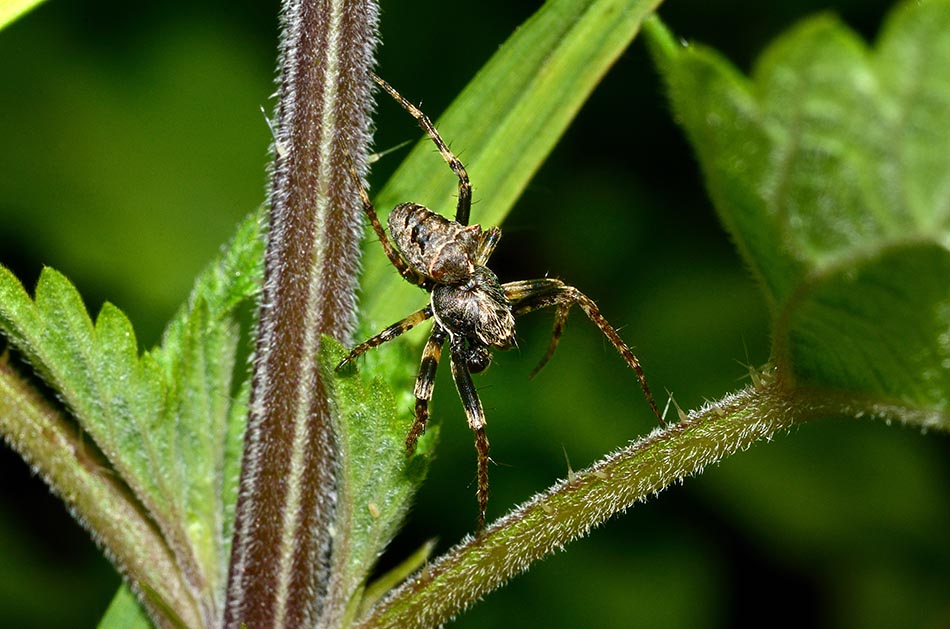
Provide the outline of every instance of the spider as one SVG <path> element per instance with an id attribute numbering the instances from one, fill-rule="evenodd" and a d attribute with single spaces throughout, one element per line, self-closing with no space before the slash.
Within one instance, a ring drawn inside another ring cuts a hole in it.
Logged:
<path id="1" fill-rule="evenodd" d="M 549 307 L 556 307 L 552 337 L 546 353 L 532 372 L 531 378 L 552 358 L 571 307 L 577 304 L 613 345 L 635 374 L 654 414 L 663 422 L 638 360 L 588 296 L 555 278 L 543 278 L 502 283 L 486 265 L 502 234 L 498 226 L 484 229 L 479 225 L 468 225 L 471 202 L 471 186 L 466 169 L 445 143 L 427 116 L 382 79 L 371 73 L 371 78 L 413 117 L 436 146 L 447 164 L 459 179 L 455 220 L 450 220 L 421 205 L 409 202 L 397 205 L 389 215 L 388 226 L 394 246 L 386 234 L 365 189 L 358 183 L 361 204 L 390 262 L 404 279 L 430 293 L 429 304 L 358 345 L 337 366 L 337 371 L 367 351 L 393 339 L 432 317 L 435 321 L 424 349 L 415 387 L 415 418 L 405 440 L 407 453 L 411 455 L 426 426 L 437 367 L 446 341 L 449 346 L 451 372 L 470 427 L 474 433 L 477 462 L 478 531 L 483 530 L 488 499 L 489 442 L 485 434 L 486 418 L 471 375 L 486 370 L 492 359 L 492 350 L 504 350 L 515 346 L 515 318 L 532 311 Z"/>

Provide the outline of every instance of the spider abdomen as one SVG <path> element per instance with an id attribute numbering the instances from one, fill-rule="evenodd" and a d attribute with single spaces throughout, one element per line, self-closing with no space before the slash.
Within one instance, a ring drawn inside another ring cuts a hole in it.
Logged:
<path id="1" fill-rule="evenodd" d="M 480 225 L 464 226 L 415 203 L 402 203 L 393 210 L 388 219 L 390 234 L 407 261 L 415 270 L 441 284 L 452 284 L 468 278 L 474 271 L 476 250 L 482 233 Z"/>
<path id="2" fill-rule="evenodd" d="M 476 265 L 472 274 L 466 281 L 450 285 L 438 285 L 433 288 L 431 295 L 432 310 L 437 321 L 453 335 L 470 339 L 486 346 L 505 349 L 512 347 L 515 342 L 515 325 L 510 303 L 497 277 L 494 273 L 485 266 Z"/>

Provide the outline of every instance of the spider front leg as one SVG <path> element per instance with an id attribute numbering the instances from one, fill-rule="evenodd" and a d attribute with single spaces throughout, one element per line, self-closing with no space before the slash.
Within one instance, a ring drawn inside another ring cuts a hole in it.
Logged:
<path id="1" fill-rule="evenodd" d="M 553 278 L 517 281 L 504 284 L 503 288 L 512 306 L 512 314 L 517 317 L 532 311 L 553 306 L 557 308 L 551 342 L 546 353 L 532 373 L 532 377 L 546 364 L 553 354 L 563 331 L 570 308 L 575 304 L 581 307 L 590 320 L 596 325 L 612 344 L 628 365 L 635 372 L 648 403 L 661 424 L 665 423 L 657 407 L 638 359 L 617 332 L 601 314 L 594 301 L 575 288 Z"/>
<path id="2" fill-rule="evenodd" d="M 424 433 L 429 416 L 428 406 L 432 396 L 438 364 L 441 356 L 442 349 L 448 333 L 436 322 L 423 351 L 421 363 L 414 390 L 415 400 L 415 419 L 406 438 L 407 454 L 411 455 L 415 450 L 417 440 Z"/>
<path id="3" fill-rule="evenodd" d="M 431 280 L 410 266 L 402 255 L 393 245 L 384 231 L 374 207 L 356 172 L 351 160 L 347 159 L 347 166 L 357 187 L 364 212 L 367 216 L 375 233 L 389 260 L 404 279 L 411 283 L 424 288 L 429 288 Z"/>
<path id="4" fill-rule="evenodd" d="M 435 144 L 443 158 L 458 178 L 458 197 L 455 221 L 463 225 L 468 225 L 471 205 L 471 186 L 467 172 L 460 160 L 455 156 L 441 137 L 430 119 L 420 110 L 401 95 L 384 80 L 370 72 L 371 78 L 411 115 L 415 118 L 420 126 Z"/>
<path id="5" fill-rule="evenodd" d="M 391 325 L 376 335 L 354 347 L 347 356 L 338 363 L 336 370 L 338 371 L 346 365 L 367 351 L 376 347 L 397 337 L 411 329 L 420 323 L 432 317 L 432 311 L 430 305 Z"/>
<path id="6" fill-rule="evenodd" d="M 489 483 L 488 474 L 489 452 L 489 444 L 485 431 L 486 424 L 483 409 L 470 374 L 467 356 L 465 337 L 455 336 L 450 340 L 451 368 L 452 374 L 467 417 L 468 423 L 475 435 L 475 445 L 477 453 L 477 496 L 479 508 L 477 531 L 481 532 L 484 527 L 487 507 Z"/>

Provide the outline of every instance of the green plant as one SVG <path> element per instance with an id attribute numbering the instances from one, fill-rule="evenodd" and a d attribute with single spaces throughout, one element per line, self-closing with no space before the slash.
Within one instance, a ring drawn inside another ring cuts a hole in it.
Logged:
<path id="1" fill-rule="evenodd" d="M 948 422 L 948 216 L 946 210 L 946 98 L 948 5 L 934 2 L 897 11 L 873 56 L 845 28 L 825 17 L 804 24 L 769 49 L 749 83 L 714 54 L 700 47 L 680 48 L 656 22 L 648 31 L 678 117 L 696 147 L 716 207 L 766 292 L 774 321 L 772 365 L 752 371 L 752 386 L 710 405 L 677 424 L 609 457 L 504 518 L 479 541 L 466 540 L 389 601 L 364 613 L 359 599 L 375 555 L 397 528 L 427 458 L 406 462 L 399 447 L 404 429 L 393 394 L 405 391 L 416 361 L 391 351 L 369 360 L 359 375 L 334 379 L 340 492 L 327 608 L 337 618 L 363 616 L 363 624 L 435 623 L 615 512 L 734 451 L 801 421 L 830 416 L 876 416 L 944 430 Z M 3 275 L 0 319 L 9 339 L 65 401 L 70 415 L 52 409 L 6 364 L 0 413 L 9 439 L 53 482 L 139 585 L 152 617 L 196 626 L 221 606 L 236 475 L 237 427 L 245 412 L 246 388 L 232 383 L 240 306 L 255 294 L 261 253 L 258 221 L 245 221 L 230 249 L 199 279 L 190 302 L 169 327 L 162 348 L 139 358 L 128 321 L 107 305 L 93 328 L 75 291 L 54 271 L 43 275 L 33 302 L 10 274 Z M 539 13 L 481 74 L 441 123 L 467 148 L 466 162 L 479 185 L 481 223 L 498 223 L 601 75 L 633 36 L 651 6 L 639 6 L 619 22 L 611 12 L 625 2 L 553 3 Z M 444 208 L 453 182 L 423 143 L 376 199 L 381 209 L 406 199 Z M 381 255 L 369 255 L 364 276 L 363 321 L 388 321 L 411 308 L 409 292 L 385 268 Z M 342 355 L 338 345 L 323 348 L 325 368 Z M 110 530 L 118 515 L 133 526 Z M 180 556 L 192 556 L 196 565 L 181 566 Z M 92 440 L 78 437 L 75 420 Z M 158 549 L 143 560 L 142 548 Z M 224 403 L 237 390 L 237 404 Z"/>

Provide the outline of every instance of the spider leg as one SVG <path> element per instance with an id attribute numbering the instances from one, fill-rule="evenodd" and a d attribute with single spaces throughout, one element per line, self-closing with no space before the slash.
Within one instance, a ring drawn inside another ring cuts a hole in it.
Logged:
<path id="1" fill-rule="evenodd" d="M 501 237 L 501 230 L 497 227 L 492 227 L 482 232 L 477 246 L 475 256 L 475 264 L 485 266 L 496 247 Z"/>
<path id="2" fill-rule="evenodd" d="M 477 496 L 479 507 L 477 531 L 482 531 L 484 527 L 488 498 L 489 481 L 488 476 L 489 444 L 485 431 L 486 423 L 482 406 L 477 394 L 464 354 L 465 350 L 465 337 L 453 336 L 450 342 L 450 347 L 452 374 L 467 417 L 468 423 L 475 435 L 475 445 L 477 453 Z"/>
<path id="3" fill-rule="evenodd" d="M 544 366 L 554 353 L 565 324 L 569 309 L 574 305 L 578 305 L 607 338 L 629 366 L 635 372 L 648 403 L 662 425 L 664 422 L 650 390 L 638 359 L 617 332 L 601 314 L 594 301 L 575 288 L 553 278 L 517 281 L 504 284 L 503 288 L 512 306 L 512 314 L 517 317 L 532 311 L 553 306 L 557 307 L 551 343 L 544 357 L 532 373 L 532 377 Z"/>
<path id="4" fill-rule="evenodd" d="M 415 312 L 400 321 L 389 326 L 378 334 L 363 342 L 354 347 L 346 357 L 341 360 L 335 369 L 338 371 L 346 365 L 367 351 L 374 348 L 399 336 L 424 321 L 432 317 L 432 311 L 430 305 Z"/>
<path id="5" fill-rule="evenodd" d="M 463 225 L 468 225 L 471 203 L 471 186 L 466 169 L 461 162 L 452 152 L 439 134 L 432 122 L 424 113 L 398 93 L 395 89 L 377 75 L 370 73 L 371 78 L 409 113 L 415 118 L 420 126 L 426 133 L 437 147 L 443 158 L 459 179 L 458 188 L 458 197 L 455 221 Z"/>
<path id="6" fill-rule="evenodd" d="M 380 222 L 374 207 L 368 195 L 359 178 L 351 159 L 347 153 L 347 166 L 357 186 L 362 206 L 381 245 L 390 261 L 404 279 L 413 284 L 426 288 L 430 282 L 428 278 L 418 272 L 407 263 L 402 255 L 392 244 L 385 232 Z"/>
<path id="7" fill-rule="evenodd" d="M 447 333 L 443 327 L 436 323 L 424 348 L 420 368 L 415 385 L 414 394 L 416 399 L 415 406 L 415 419 L 406 438 L 407 454 L 411 455 L 414 451 L 418 439 L 424 432 L 429 416 L 429 410 L 428 406 L 432 396 L 438 364 Z"/>
<path id="8" fill-rule="evenodd" d="M 533 379 L 547 363 L 553 355 L 557 346 L 566 324 L 568 313 L 570 308 L 570 304 L 566 305 L 558 305 L 556 310 L 551 340 L 548 348 L 545 354 L 529 375 L 529 379 Z"/>

